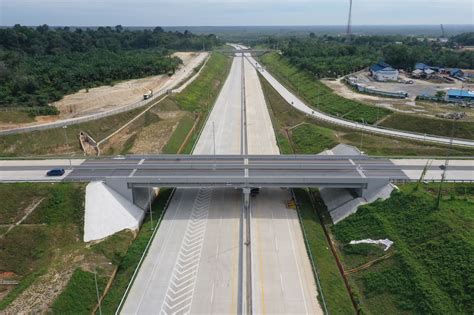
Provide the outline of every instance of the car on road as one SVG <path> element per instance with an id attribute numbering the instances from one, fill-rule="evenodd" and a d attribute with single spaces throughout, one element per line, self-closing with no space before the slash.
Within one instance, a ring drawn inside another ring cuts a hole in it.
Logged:
<path id="1" fill-rule="evenodd" d="M 64 175 L 65 171 L 63 168 L 55 168 L 57 169 L 52 169 L 47 172 L 46 175 L 50 177 L 55 176 L 60 176 Z"/>

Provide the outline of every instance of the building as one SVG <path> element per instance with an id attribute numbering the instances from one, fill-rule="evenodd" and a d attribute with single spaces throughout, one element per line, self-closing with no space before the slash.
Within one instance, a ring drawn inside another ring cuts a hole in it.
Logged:
<path id="1" fill-rule="evenodd" d="M 464 76 L 464 72 L 460 69 L 456 68 L 452 68 L 451 70 L 450 68 L 449 75 L 452 77 L 459 78 L 463 78 Z"/>
<path id="2" fill-rule="evenodd" d="M 474 103 L 474 91 L 463 90 L 455 89 L 450 89 L 447 94 L 449 102 L 450 101 L 463 102 Z"/>
<path id="3" fill-rule="evenodd" d="M 370 74 L 375 80 L 383 82 L 388 81 L 398 81 L 399 71 L 395 69 L 389 65 L 384 62 L 380 62 L 376 64 L 375 64 L 370 67 Z"/>
<path id="4" fill-rule="evenodd" d="M 464 69 L 462 70 L 463 72 L 465 77 L 472 79 L 474 79 L 474 70 L 470 69 Z"/>

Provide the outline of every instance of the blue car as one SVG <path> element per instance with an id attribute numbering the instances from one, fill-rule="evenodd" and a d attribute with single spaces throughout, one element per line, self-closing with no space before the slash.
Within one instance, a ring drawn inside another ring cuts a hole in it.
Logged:
<path id="1" fill-rule="evenodd" d="M 56 168 L 58 169 L 52 169 L 48 171 L 46 175 L 49 176 L 60 176 L 64 175 L 65 171 L 65 170 L 61 168 Z"/>

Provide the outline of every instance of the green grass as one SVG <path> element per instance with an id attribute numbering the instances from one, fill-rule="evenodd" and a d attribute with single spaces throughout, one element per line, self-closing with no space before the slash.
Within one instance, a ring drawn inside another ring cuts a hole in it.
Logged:
<path id="1" fill-rule="evenodd" d="M 177 107 L 190 112 L 194 113 L 194 115 L 189 114 L 183 117 L 178 126 L 163 149 L 163 153 L 177 153 L 195 122 L 196 114 L 200 114 L 194 132 L 190 137 L 183 150 L 182 154 L 189 154 L 198 139 L 200 129 L 202 128 L 210 112 L 227 77 L 231 67 L 232 59 L 221 54 L 214 52 L 196 80 L 194 81 L 180 93 L 167 100 L 165 105 L 170 108 Z"/>
<path id="2" fill-rule="evenodd" d="M 5 237 L 0 239 L 0 270 L 4 271 L 13 272 L 20 281 L 19 285 L 0 301 L 0 309 L 5 309 L 13 300 L 33 283 L 40 275 L 44 274 L 52 262 L 52 258 L 57 251 L 74 244 L 78 244 L 78 240 L 82 239 L 82 229 L 84 194 L 84 184 L 44 184 L 19 183 L 15 184 L 0 184 L 0 224 L 7 224 L 18 221 L 23 215 L 26 207 L 39 198 L 45 198 L 23 223 L 36 224 L 38 225 L 20 225 L 13 228 Z"/>
<path id="3" fill-rule="evenodd" d="M 381 126 L 396 129 L 406 130 L 415 132 L 438 135 L 447 137 L 451 137 L 454 130 L 454 137 L 469 139 L 474 139 L 474 122 L 467 122 L 448 120 L 437 119 L 397 113 L 396 112 L 380 124 Z"/>
<path id="4" fill-rule="evenodd" d="M 337 143 L 333 133 L 330 129 L 324 128 L 311 124 L 304 124 L 292 130 L 292 138 L 294 145 L 295 150 L 299 153 L 306 154 L 316 154 L 328 149 L 330 149 L 337 145 Z"/>
<path id="5" fill-rule="evenodd" d="M 341 97 L 332 92 L 333 91 L 307 72 L 303 71 L 292 65 L 283 57 L 276 53 L 271 53 L 262 56 L 261 61 L 270 71 L 274 75 L 283 83 L 303 98 L 308 104 L 314 108 L 335 116 L 343 117 L 350 120 L 359 121 L 363 119 L 371 125 L 380 119 L 392 113 L 389 110 L 375 107 Z"/>
<path id="6" fill-rule="evenodd" d="M 213 52 L 205 67 L 200 74 L 198 79 L 192 82 L 183 92 L 172 97 L 182 109 L 192 112 L 199 111 L 208 111 L 214 103 L 223 82 L 227 78 L 232 60 L 229 58 L 219 53 Z"/>
<path id="7" fill-rule="evenodd" d="M 472 314 L 474 310 L 473 298 L 474 268 L 471 261 L 474 256 L 474 184 L 445 184 L 440 210 L 435 208 L 438 184 L 422 185 L 416 191 L 415 184 L 402 185 L 402 191 L 393 193 L 390 199 L 361 207 L 358 212 L 331 228 L 337 240 L 344 262 L 349 268 L 368 261 L 382 254 L 371 249 L 361 250 L 348 249 L 350 240 L 370 238 L 375 239 L 388 238 L 394 242 L 393 248 L 394 256 L 363 271 L 351 274 L 351 280 L 359 293 L 362 308 L 368 313 L 377 314 L 383 313 L 434 314 Z"/>
<path id="8" fill-rule="evenodd" d="M 402 139 L 392 138 L 359 132 L 338 126 L 333 125 L 309 118 L 289 105 L 273 88 L 267 81 L 260 76 L 262 87 L 275 130 L 278 143 L 280 147 L 280 152 L 284 154 L 301 153 L 318 153 L 329 147 L 333 143 L 343 143 L 356 146 L 368 154 L 380 156 L 399 156 L 402 154 L 405 156 L 444 156 L 448 153 L 453 156 L 470 156 L 474 155 L 474 150 L 460 147 L 454 147 L 450 148 L 445 146 L 429 144 L 424 144 L 420 142 Z M 288 137 L 285 129 L 301 124 L 306 122 L 306 125 L 299 126 L 293 129 L 290 133 L 290 139 Z M 290 143 L 290 140 L 294 143 L 298 142 L 299 146 L 295 145 L 293 149 Z"/>
<path id="9" fill-rule="evenodd" d="M 68 283 L 68 284 L 64 291 L 60 294 L 51 307 L 52 312 L 56 314 L 91 314 L 98 302 L 96 285 L 94 273 L 85 271 L 80 269 L 76 269 Z M 101 277 L 97 273 L 97 285 L 100 295 L 105 288 L 107 282 L 107 278 Z"/>
<path id="10" fill-rule="evenodd" d="M 393 112 L 387 109 L 380 108 L 359 102 L 344 98 L 335 94 L 332 90 L 307 72 L 301 70 L 294 66 L 283 57 L 275 53 L 271 53 L 262 56 L 260 60 L 270 71 L 277 79 L 302 98 L 309 105 L 314 108 L 332 115 L 342 117 L 349 120 L 360 122 L 363 120 L 370 124 L 374 123 L 385 117 L 386 119 L 381 122 L 380 126 L 395 129 L 451 137 L 453 122 L 455 125 L 454 131 L 454 136 L 458 138 L 474 139 L 474 124 L 471 122 L 463 122 L 439 119 Z"/>
<path id="11" fill-rule="evenodd" d="M 335 259 L 330 249 L 320 221 L 312 205 L 307 191 L 300 189 L 296 189 L 295 194 L 299 205 L 299 209 L 303 227 L 309 244 L 309 250 L 315 261 L 315 266 L 319 276 L 322 289 L 327 307 L 330 314 L 353 314 L 354 311 L 351 300 L 340 273 L 337 267 Z M 324 204 L 319 204 L 318 207 L 324 207 Z"/>
<path id="12" fill-rule="evenodd" d="M 132 243 L 134 236 L 132 232 L 128 230 L 124 230 L 113 235 L 104 240 L 99 243 L 92 246 L 92 250 L 103 255 L 110 260 L 113 264 L 118 266 L 123 258 L 124 258 L 129 246 Z"/>
<path id="13" fill-rule="evenodd" d="M 27 112 L 25 111 L 0 111 L 0 122 L 7 123 L 27 123 L 35 121 L 34 117 Z"/>
<path id="14" fill-rule="evenodd" d="M 166 154 L 173 154 L 177 153 L 179 149 L 185 140 L 187 135 L 191 130 L 195 122 L 194 117 L 190 114 L 188 114 L 182 117 L 176 129 L 166 144 L 163 148 L 162 152 Z"/>
<path id="15" fill-rule="evenodd" d="M 102 305 L 102 310 L 104 314 L 114 314 L 130 281 L 149 240 L 153 234 L 152 228 L 157 224 L 157 220 L 164 210 L 164 206 L 170 195 L 171 190 L 162 190 L 159 196 L 152 205 L 153 217 L 153 222 L 150 221 L 150 217 L 146 217 L 137 237 L 121 260 L 118 266 L 118 270 L 111 287 L 104 299 Z"/>
<path id="16" fill-rule="evenodd" d="M 0 136 L 0 156 L 6 157 L 13 156 L 50 155 L 58 155 L 68 153 L 82 154 L 79 139 L 79 133 L 84 130 L 97 141 L 99 141 L 107 136 L 134 117 L 144 109 L 136 109 L 131 111 L 104 118 L 97 120 L 70 126 L 66 129 L 60 128 L 9 135 L 4 136 Z"/>

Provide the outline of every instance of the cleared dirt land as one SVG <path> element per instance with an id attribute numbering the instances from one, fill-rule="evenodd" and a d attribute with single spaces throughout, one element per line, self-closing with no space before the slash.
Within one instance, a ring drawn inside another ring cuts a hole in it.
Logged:
<path id="1" fill-rule="evenodd" d="M 422 101 L 415 101 L 416 96 L 422 94 L 435 95 L 437 90 L 441 90 L 446 92 L 450 89 L 474 89 L 474 84 L 463 84 L 457 81 L 453 84 L 441 83 L 434 83 L 424 80 L 419 80 L 408 78 L 401 74 L 401 78 L 406 80 L 410 79 L 416 82 L 412 85 L 390 82 L 377 82 L 368 78 L 365 72 L 360 72 L 353 75 L 358 77 L 358 82 L 381 90 L 394 92 L 399 91 L 405 91 L 409 93 L 409 98 L 405 99 L 399 99 L 376 96 L 359 93 L 347 86 L 340 78 L 336 80 L 322 80 L 320 81 L 333 90 L 336 94 L 345 98 L 359 101 L 380 107 L 387 108 L 397 112 L 412 114 L 416 114 L 433 117 L 438 114 L 442 114 L 454 112 L 466 112 L 467 116 L 463 121 L 470 121 L 474 120 L 474 109 L 464 108 L 451 104 Z"/>
<path id="2" fill-rule="evenodd" d="M 173 76 L 163 75 L 149 77 L 121 82 L 113 86 L 104 86 L 87 90 L 82 90 L 74 94 L 68 95 L 61 100 L 53 104 L 61 111 L 60 118 L 70 118 L 103 111 L 134 103 L 142 100 L 143 94 L 149 90 L 158 91 L 162 89 L 174 87 L 192 73 L 194 68 L 198 67 L 207 57 L 207 53 L 192 53 L 180 52 L 173 55 L 179 58 L 183 61 L 183 65 Z"/>
<path id="3" fill-rule="evenodd" d="M 52 104 L 59 109 L 60 114 L 56 116 L 40 116 L 36 117 L 34 122 L 30 122 L 23 124 L 16 122 L 0 122 L 0 129 L 17 127 L 34 124 L 51 122 L 56 120 L 77 117 L 102 112 L 141 101 L 143 98 L 143 94 L 149 90 L 157 91 L 176 87 L 188 77 L 194 73 L 194 69 L 204 62 L 209 53 L 189 52 L 178 52 L 172 55 L 179 58 L 183 61 L 183 65 L 171 76 L 165 75 L 161 75 L 125 81 L 116 84 L 112 86 L 103 86 L 87 90 L 83 89 L 76 93 L 65 96 L 62 100 Z"/>

